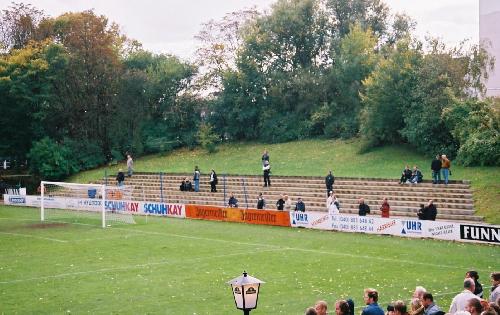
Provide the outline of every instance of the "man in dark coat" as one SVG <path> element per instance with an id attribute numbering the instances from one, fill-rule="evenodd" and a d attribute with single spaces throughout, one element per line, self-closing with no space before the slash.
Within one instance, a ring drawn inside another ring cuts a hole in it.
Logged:
<path id="1" fill-rule="evenodd" d="M 295 211 L 298 211 L 305 212 L 305 206 L 304 202 L 303 202 L 301 197 L 299 197 L 295 207 Z"/>
<path id="2" fill-rule="evenodd" d="M 262 193 L 259 193 L 257 204 L 257 209 L 264 209 L 266 204 L 264 199 Z"/>
<path id="3" fill-rule="evenodd" d="M 359 199 L 359 203 L 358 212 L 359 216 L 365 216 L 370 213 L 370 207 L 366 204 L 364 203 L 364 199 L 362 198 Z"/>
<path id="4" fill-rule="evenodd" d="M 409 182 L 412 176 L 412 172 L 408 165 L 407 164 L 405 168 L 402 172 L 402 175 L 400 180 L 400 184 L 405 184 L 403 183 Z"/>
<path id="5" fill-rule="evenodd" d="M 119 169 L 119 171 L 116 178 L 117 184 L 119 186 L 123 186 L 124 184 L 125 176 L 122 169 Z"/>
<path id="6" fill-rule="evenodd" d="M 425 212 L 427 216 L 426 220 L 430 220 L 435 221 L 436 219 L 437 213 L 437 209 L 435 205 L 433 204 L 433 200 L 429 200 L 429 202 L 426 208 L 427 208 Z"/>
<path id="7" fill-rule="evenodd" d="M 333 191 L 333 185 L 335 180 L 331 170 L 330 170 L 328 175 L 325 178 L 325 183 L 327 191 L 326 192 L 328 198 L 330 192 Z"/>
<path id="8" fill-rule="evenodd" d="M 285 201 L 283 197 L 283 195 L 281 195 L 279 200 L 276 203 L 277 210 L 281 210 L 280 211 L 284 210 Z"/>
<path id="9" fill-rule="evenodd" d="M 441 180 L 441 171 L 442 163 L 439 155 L 436 155 L 435 159 L 431 162 L 431 166 L 432 174 L 433 184 L 440 184 Z"/>

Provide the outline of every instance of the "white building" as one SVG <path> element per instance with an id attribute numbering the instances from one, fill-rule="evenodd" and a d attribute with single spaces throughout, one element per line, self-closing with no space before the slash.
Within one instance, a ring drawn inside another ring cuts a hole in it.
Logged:
<path id="1" fill-rule="evenodd" d="M 495 59 L 495 67 L 489 74 L 489 79 L 485 82 L 487 90 L 486 96 L 491 96 L 500 97 L 500 0 L 480 0 L 479 9 L 479 35 L 480 43 L 485 45 L 487 50 Z"/>

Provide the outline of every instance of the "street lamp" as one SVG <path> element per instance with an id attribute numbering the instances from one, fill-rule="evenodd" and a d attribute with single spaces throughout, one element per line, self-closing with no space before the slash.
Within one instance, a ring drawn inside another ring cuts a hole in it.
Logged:
<path id="1" fill-rule="evenodd" d="M 232 291 L 237 309 L 242 309 L 245 315 L 249 315 L 251 310 L 257 308 L 257 304 L 260 284 L 265 282 L 253 277 L 248 275 L 246 271 L 244 271 L 242 276 L 240 276 L 228 282 L 231 285 Z"/>

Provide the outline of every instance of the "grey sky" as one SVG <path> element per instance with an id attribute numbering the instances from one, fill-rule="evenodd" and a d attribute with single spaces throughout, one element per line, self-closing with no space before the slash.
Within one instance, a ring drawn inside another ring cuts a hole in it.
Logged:
<path id="1" fill-rule="evenodd" d="M 139 40 L 146 49 L 159 53 L 171 53 L 188 60 L 193 56 L 197 42 L 193 37 L 200 29 L 202 23 L 212 19 L 219 19 L 229 12 L 255 6 L 259 9 L 268 9 L 276 0 L 167 0 L 160 1 L 154 0 L 131 1 L 123 0 L 24 0 L 25 3 L 31 3 L 36 7 L 43 10 L 50 16 L 56 16 L 69 11 L 80 11 L 93 8 L 97 14 L 102 14 L 120 25 L 124 33 L 129 37 Z M 469 39 L 474 43 L 478 41 L 479 5 L 477 0 L 384 0 L 391 8 L 391 12 L 405 12 L 418 22 L 417 35 L 422 38 L 427 34 L 440 37 L 448 44 L 455 44 L 464 39 Z M 5 9 L 10 5 L 11 0 L 0 0 L 0 9 Z"/>

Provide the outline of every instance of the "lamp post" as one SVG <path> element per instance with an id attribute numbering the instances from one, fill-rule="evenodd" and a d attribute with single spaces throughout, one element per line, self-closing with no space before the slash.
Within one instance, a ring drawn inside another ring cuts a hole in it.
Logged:
<path id="1" fill-rule="evenodd" d="M 257 308 L 257 304 L 260 284 L 265 282 L 253 277 L 248 275 L 244 270 L 243 275 L 229 281 L 228 284 L 230 284 L 237 309 L 243 310 L 244 315 L 249 315 L 251 310 Z"/>

